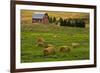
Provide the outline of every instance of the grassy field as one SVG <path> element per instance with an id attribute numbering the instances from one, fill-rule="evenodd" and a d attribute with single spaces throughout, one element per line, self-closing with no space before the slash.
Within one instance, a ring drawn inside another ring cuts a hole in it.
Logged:
<path id="1" fill-rule="evenodd" d="M 58 26 L 50 24 L 47 25 L 43 24 L 29 24 L 31 25 L 26 24 L 22 24 L 21 27 L 21 62 L 38 62 L 53 61 L 60 61 L 75 60 L 82 60 L 89 59 L 89 28 L 84 28 L 68 27 Z M 39 37 L 41 37 L 45 39 L 47 43 L 52 44 L 54 45 L 56 50 L 58 51 L 60 46 L 69 46 L 71 47 L 71 51 L 68 53 L 62 53 L 58 52 L 54 55 L 53 55 L 46 57 L 43 56 L 43 49 L 45 48 L 36 46 L 36 39 Z M 76 48 L 72 48 L 71 45 L 73 42 L 81 44 Z M 53 37 L 56 36 L 58 37 Z"/>

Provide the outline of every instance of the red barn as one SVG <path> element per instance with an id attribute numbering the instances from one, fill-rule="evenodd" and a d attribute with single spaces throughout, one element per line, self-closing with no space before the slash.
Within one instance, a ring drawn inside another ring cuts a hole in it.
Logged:
<path id="1" fill-rule="evenodd" d="M 48 24 L 49 23 L 48 14 L 44 12 L 42 12 L 38 13 L 40 12 L 33 14 L 32 19 L 32 23 L 41 23 Z"/>

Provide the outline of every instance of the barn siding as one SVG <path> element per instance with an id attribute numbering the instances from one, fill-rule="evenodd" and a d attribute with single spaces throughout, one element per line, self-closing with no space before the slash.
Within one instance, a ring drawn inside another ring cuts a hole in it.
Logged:
<path id="1" fill-rule="evenodd" d="M 44 18 L 39 19 L 41 18 L 32 18 L 32 23 L 41 23 L 48 24 L 49 23 L 48 14 L 46 12 L 43 17 Z"/>

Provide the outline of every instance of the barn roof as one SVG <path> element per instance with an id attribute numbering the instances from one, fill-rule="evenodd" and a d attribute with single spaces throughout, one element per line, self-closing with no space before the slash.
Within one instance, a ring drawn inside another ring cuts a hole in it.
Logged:
<path id="1" fill-rule="evenodd" d="M 38 19 L 42 19 L 43 17 L 46 13 L 42 12 L 44 13 L 38 13 L 40 12 L 33 14 L 32 18 Z"/>

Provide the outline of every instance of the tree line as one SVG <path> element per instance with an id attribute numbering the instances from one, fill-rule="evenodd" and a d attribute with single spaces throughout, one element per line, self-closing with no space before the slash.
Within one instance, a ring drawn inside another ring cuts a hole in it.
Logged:
<path id="1" fill-rule="evenodd" d="M 70 19 L 64 19 L 60 17 L 59 19 L 56 19 L 56 17 L 49 17 L 49 23 L 60 24 L 60 26 L 64 26 L 77 27 L 85 27 L 85 23 L 86 24 L 84 20 L 79 18 L 75 19 L 74 18 L 72 19 L 68 18 Z"/>

